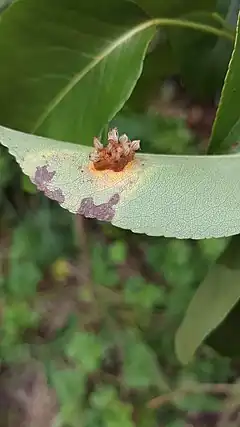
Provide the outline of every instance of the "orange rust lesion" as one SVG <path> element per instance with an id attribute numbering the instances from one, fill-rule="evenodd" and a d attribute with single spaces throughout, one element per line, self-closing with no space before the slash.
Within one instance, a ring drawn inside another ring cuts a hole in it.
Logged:
<path id="1" fill-rule="evenodd" d="M 94 151 L 89 156 L 90 161 L 89 168 L 91 172 L 93 172 L 101 177 L 103 171 L 108 171 L 108 176 L 114 175 L 113 176 L 115 180 L 117 174 L 123 174 L 133 166 L 136 151 L 140 149 L 140 141 L 138 140 L 131 141 L 125 133 L 119 137 L 117 127 L 108 132 L 108 142 L 105 147 L 95 136 L 93 143 L 94 147 Z"/>
<path id="2" fill-rule="evenodd" d="M 108 176 L 111 179 L 116 180 L 117 176 L 120 180 L 120 178 L 126 175 L 126 173 L 131 172 L 133 167 L 136 163 L 136 160 L 132 160 L 134 161 L 130 161 L 121 171 L 118 171 L 117 175 L 115 170 L 107 169 L 99 170 L 95 168 L 94 162 L 91 161 L 88 166 L 89 171 L 92 173 L 94 173 L 95 176 L 100 178 L 106 176 L 106 171 Z"/>

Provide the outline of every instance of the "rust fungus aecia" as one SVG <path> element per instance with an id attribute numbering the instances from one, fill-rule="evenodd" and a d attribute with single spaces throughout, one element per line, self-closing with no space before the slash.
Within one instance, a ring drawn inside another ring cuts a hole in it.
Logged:
<path id="1" fill-rule="evenodd" d="M 95 137 L 93 143 L 94 147 L 94 151 L 90 155 L 90 159 L 93 163 L 94 169 L 100 171 L 106 170 L 110 170 L 116 172 L 120 172 L 133 160 L 135 156 L 135 152 L 140 149 L 140 141 L 138 140 L 131 141 L 125 133 L 119 137 L 117 128 L 112 128 L 108 133 L 108 142 L 106 146 L 101 143 L 98 138 Z"/>

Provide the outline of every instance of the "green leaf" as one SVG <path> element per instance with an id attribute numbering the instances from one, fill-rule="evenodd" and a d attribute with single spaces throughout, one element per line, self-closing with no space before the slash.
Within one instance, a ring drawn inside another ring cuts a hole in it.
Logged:
<path id="1" fill-rule="evenodd" d="M 120 400 L 116 400 L 112 405 L 107 411 L 105 411 L 103 420 L 106 427 L 134 427 L 133 416 L 133 409 L 131 405 L 132 404 L 121 402 Z"/>
<path id="2" fill-rule="evenodd" d="M 69 369 L 59 370 L 56 369 L 51 372 L 51 382 L 55 389 L 57 393 L 58 398 L 61 404 L 65 404 L 68 402 L 75 401 L 80 398 L 81 398 L 84 392 L 85 381 L 86 379 L 79 370 L 73 369 L 67 368 Z"/>
<path id="3" fill-rule="evenodd" d="M 162 391 L 166 391 L 170 389 L 166 381 L 164 373 L 162 371 L 155 354 L 149 346 L 143 342 L 138 334 L 133 331 L 126 331 L 126 333 L 122 334 L 118 342 L 121 346 L 123 357 L 123 383 L 129 388 L 147 388 L 152 385 L 156 386 Z"/>
<path id="4" fill-rule="evenodd" d="M 125 0 L 101 0 L 101 8 L 96 7 L 95 0 L 82 1 L 74 0 L 23 0 L 13 4 L 2 16 L 0 24 L 0 55 L 1 59 L 0 80 L 0 106 L 1 124 L 21 130 L 79 143 L 87 144 L 91 143 L 93 136 L 99 134 L 102 128 L 116 113 L 123 105 L 129 96 L 141 72 L 143 59 L 149 42 L 155 33 L 155 22 L 143 22 L 145 15 L 136 5 Z"/>
<path id="5" fill-rule="evenodd" d="M 230 40 L 220 39 L 213 35 L 190 30 L 184 30 L 180 28 L 172 28 L 168 30 L 168 34 L 175 60 L 180 71 L 181 79 L 187 91 L 195 98 L 199 100 L 213 100 L 222 87 L 223 82 L 232 50 L 232 44 Z M 211 26 L 224 29 L 223 22 L 219 21 L 218 15 L 212 13 L 202 12 L 199 11 L 186 14 L 182 18 L 192 21 L 197 22 Z"/>
<path id="6" fill-rule="evenodd" d="M 17 298 L 22 299 L 34 296 L 37 290 L 37 286 L 42 278 L 42 273 L 39 267 L 33 262 L 29 260 L 24 260 L 18 261 L 20 260 L 13 259 L 10 263 L 10 269 L 7 281 L 7 289 L 9 293 Z"/>
<path id="7" fill-rule="evenodd" d="M 30 180 L 26 175 L 22 174 L 22 187 L 25 192 L 32 194 L 36 194 L 37 191 L 36 188 Z"/>
<path id="8" fill-rule="evenodd" d="M 222 355 L 233 358 L 235 357 L 239 357 L 240 353 L 239 329 L 240 315 L 240 301 L 238 301 L 232 309 L 227 315 L 217 328 L 211 332 L 211 334 L 207 337 L 206 344 L 212 347 L 218 352 Z M 233 237 L 229 245 L 221 257 L 220 262 L 224 265 L 239 273 L 240 278 L 240 240 L 239 235 Z"/>
<path id="9" fill-rule="evenodd" d="M 67 369 L 58 370 L 56 369 L 52 370 L 50 375 L 51 379 L 51 383 L 53 384 L 60 405 L 57 419 L 60 423 L 55 425 L 68 425 L 72 427 L 77 427 L 82 421 L 84 400 L 85 394 L 85 385 L 86 379 L 83 373 L 79 370 L 69 368 Z"/>
<path id="10" fill-rule="evenodd" d="M 104 385 L 102 386 L 98 386 L 96 390 L 90 395 L 90 402 L 92 407 L 99 409 L 103 409 L 111 405 L 111 404 L 117 397 L 117 389 L 112 386 L 108 385 Z"/>
<path id="11" fill-rule="evenodd" d="M 224 147 L 228 148 L 232 147 L 236 144 L 240 145 L 239 144 L 240 134 L 240 117 L 236 122 L 223 142 Z M 237 149 L 239 152 L 239 145 Z"/>
<path id="12" fill-rule="evenodd" d="M 111 244 L 108 249 L 110 261 L 114 263 L 115 264 L 121 264 L 125 262 L 127 257 L 127 246 L 125 242 L 123 241 L 118 240 Z"/>
<path id="13" fill-rule="evenodd" d="M 235 130 L 240 116 L 240 105 L 239 101 L 240 95 L 240 81 L 239 77 L 240 73 L 240 12 L 239 14 L 236 35 L 235 43 L 225 80 L 218 109 L 211 136 L 209 148 L 209 153 L 220 153 L 229 150 L 232 144 L 237 143 Z"/>
<path id="14" fill-rule="evenodd" d="M 126 402 L 122 402 L 118 397 L 117 390 L 112 386 L 107 385 L 103 385 L 96 388 L 90 396 L 91 407 L 95 410 L 91 412 L 97 414 L 101 420 L 99 425 L 103 425 L 107 427 L 133 427 L 132 415 L 133 409 L 131 405 Z M 92 425 L 98 425 L 95 421 Z"/>
<path id="15" fill-rule="evenodd" d="M 159 304 L 163 304 L 165 301 L 165 293 L 163 289 L 159 286 L 147 282 L 140 276 L 132 276 L 126 281 L 123 292 L 123 296 L 126 303 L 133 306 L 134 308 L 139 309 L 151 311 L 155 305 Z"/>
<path id="16" fill-rule="evenodd" d="M 73 144 L 42 138 L 0 127 L 0 142 L 9 148 L 10 153 L 15 156 L 22 169 L 46 196 L 58 201 L 62 207 L 73 213 L 78 213 L 89 217 L 111 222 L 116 226 L 129 229 L 135 232 L 158 236 L 199 239 L 203 238 L 231 236 L 240 232 L 240 214 L 239 210 L 240 198 L 240 155 L 204 156 L 191 156 L 138 154 L 133 162 L 121 172 L 105 171 L 95 173 L 89 162 L 90 148 Z"/>
<path id="17" fill-rule="evenodd" d="M 3 13 L 0 25 L 0 55 L 1 59 L 0 78 L 0 108 L 1 124 L 16 129 L 58 139 L 71 141 L 77 143 L 90 144 L 93 136 L 98 135 L 102 129 L 122 107 L 130 95 L 141 73 L 143 60 L 149 43 L 156 32 L 156 26 L 161 25 L 189 27 L 228 37 L 229 35 L 210 27 L 184 21 L 165 19 L 146 20 L 146 15 L 132 2 L 125 0 L 101 0 L 101 8 L 97 8 L 95 0 L 84 2 L 76 0 L 23 0 L 16 2 Z"/>
<path id="18" fill-rule="evenodd" d="M 171 45 L 164 35 L 163 38 L 158 32 L 153 42 L 153 50 L 148 53 L 145 58 L 142 73 L 127 103 L 127 104 L 133 111 L 146 113 L 150 102 L 155 99 L 164 80 L 171 75 L 177 75 L 178 69 L 172 53 Z M 146 118 L 144 114 L 142 118 Z"/>
<path id="19" fill-rule="evenodd" d="M 227 238 L 222 238 L 217 239 L 213 239 L 201 240 L 198 243 L 199 248 L 204 258 L 208 260 L 208 262 L 212 262 L 216 261 L 226 248 L 229 243 L 229 239 Z"/>
<path id="20" fill-rule="evenodd" d="M 67 347 L 67 355 L 75 361 L 80 367 L 82 371 L 88 373 L 92 372 L 98 368 L 101 362 L 102 357 L 104 353 L 104 349 L 101 342 L 94 334 L 85 332 L 76 332 L 73 336 L 69 343 Z"/>
<path id="21" fill-rule="evenodd" d="M 13 336 L 17 336 L 26 329 L 36 327 L 39 319 L 39 315 L 35 312 L 31 310 L 27 303 L 23 301 L 11 301 L 11 304 L 5 306 L 3 312 L 3 316 L 1 328 L 5 333 L 5 337 L 8 341 Z"/>
<path id="22" fill-rule="evenodd" d="M 206 344 L 225 357 L 234 358 L 239 358 L 240 352 L 239 330 L 240 316 L 240 302 L 238 302 L 228 314 L 224 319 L 222 323 L 208 336 L 206 340 Z"/>
<path id="23" fill-rule="evenodd" d="M 209 11 L 215 10 L 216 0 L 195 0 L 194 2 L 191 0 L 173 0 L 169 1 L 161 0 L 134 0 L 136 4 L 140 6 L 149 14 L 154 17 L 158 17 L 162 16 L 167 17 L 176 17 L 181 15 L 195 10 L 196 11 L 205 10 L 203 11 L 211 10 Z"/>
<path id="24" fill-rule="evenodd" d="M 240 276 L 239 257 L 236 269 L 236 260 L 233 256 L 233 246 L 236 250 L 239 244 L 239 238 L 235 237 L 232 241 L 218 261 L 209 271 L 192 298 L 184 318 L 176 334 L 175 345 L 177 355 L 181 363 L 185 364 L 189 362 L 200 345 L 212 331 L 214 331 L 218 326 L 224 320 L 240 298 Z"/>
<path id="25" fill-rule="evenodd" d="M 91 267 L 93 280 L 96 285 L 99 284 L 103 286 L 116 286 L 119 282 L 119 275 L 114 265 L 111 265 L 107 258 L 107 251 L 103 244 L 96 242 L 92 248 L 91 257 Z"/>

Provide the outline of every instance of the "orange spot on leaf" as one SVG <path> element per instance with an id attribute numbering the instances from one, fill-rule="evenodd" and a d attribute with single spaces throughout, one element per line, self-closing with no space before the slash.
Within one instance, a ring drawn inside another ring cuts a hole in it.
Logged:
<path id="1" fill-rule="evenodd" d="M 108 134 L 108 144 L 104 147 L 99 140 L 95 137 L 93 142 L 94 150 L 90 156 L 94 169 L 98 171 L 105 171 L 107 170 L 115 172 L 121 172 L 125 169 L 128 164 L 132 162 L 135 156 L 135 152 L 140 148 L 140 141 L 131 141 L 126 134 L 119 137 L 118 133 L 117 128 L 111 129 Z"/>

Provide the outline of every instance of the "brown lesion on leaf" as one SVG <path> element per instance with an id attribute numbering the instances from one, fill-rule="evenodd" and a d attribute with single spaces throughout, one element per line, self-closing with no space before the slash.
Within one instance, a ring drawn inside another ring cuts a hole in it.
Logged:
<path id="1" fill-rule="evenodd" d="M 52 191 L 46 188 L 44 192 L 47 197 L 58 202 L 60 204 L 64 203 L 65 199 L 65 196 L 63 194 L 61 189 L 59 188 L 52 190 Z"/>
<path id="2" fill-rule="evenodd" d="M 125 133 L 119 137 L 117 128 L 113 128 L 108 133 L 108 142 L 105 147 L 95 136 L 93 143 L 94 147 L 94 151 L 90 155 L 90 159 L 92 162 L 93 166 L 96 171 L 110 170 L 116 172 L 120 172 L 124 170 L 126 166 L 130 164 L 134 160 L 135 154 L 140 148 L 140 141 L 138 140 L 131 141 Z"/>
<path id="3" fill-rule="evenodd" d="M 51 182 L 56 173 L 56 171 L 54 171 L 50 172 L 48 169 L 48 165 L 43 165 L 45 166 L 37 166 L 37 167 L 33 181 L 36 185 L 38 189 L 44 191 L 44 190 L 46 187 L 47 183 Z"/>
<path id="4" fill-rule="evenodd" d="M 108 202 L 97 205 L 95 205 L 92 197 L 90 197 L 82 199 L 81 204 L 77 212 L 77 213 L 89 218 L 95 218 L 99 220 L 108 221 L 112 221 L 114 217 L 115 213 L 115 209 L 112 207 L 114 206 L 118 203 L 120 199 L 120 195 L 116 193 L 109 199 L 109 201 Z"/>
<path id="5" fill-rule="evenodd" d="M 59 188 L 52 190 L 49 189 L 47 185 L 51 182 L 56 173 L 56 171 L 52 171 L 52 172 L 48 170 L 48 165 L 43 165 L 45 166 L 37 166 L 35 174 L 32 180 L 39 190 L 44 192 L 45 195 L 49 198 L 56 201 L 61 204 L 65 202 L 65 197 L 63 194 L 61 189 Z"/>

